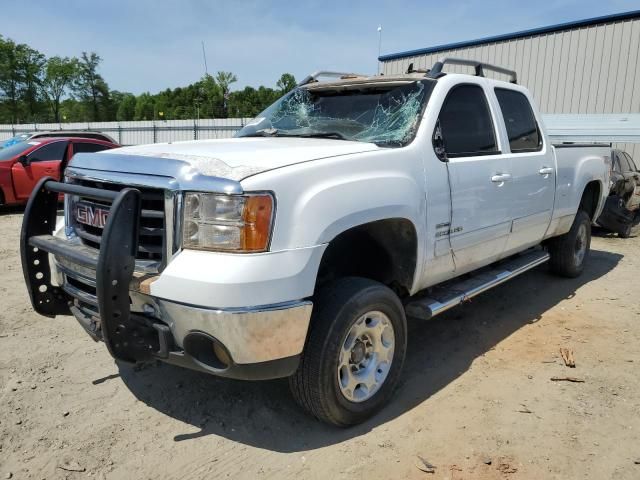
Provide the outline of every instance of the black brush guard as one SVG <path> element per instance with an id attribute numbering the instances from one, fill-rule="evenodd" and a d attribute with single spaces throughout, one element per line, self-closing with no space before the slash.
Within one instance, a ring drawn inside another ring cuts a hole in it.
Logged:
<path id="1" fill-rule="evenodd" d="M 138 247 L 138 236 L 141 205 L 140 192 L 132 188 L 125 188 L 118 192 L 58 182 L 50 178 L 44 178 L 36 186 L 26 206 L 21 233 L 20 244 L 22 267 L 31 302 L 36 313 L 49 317 L 73 314 L 95 340 L 102 339 L 113 357 L 126 362 L 144 361 L 153 358 L 168 358 L 171 341 L 170 330 L 166 325 L 152 318 L 130 312 L 129 286 L 135 269 L 135 257 Z M 60 193 L 79 196 L 99 201 L 107 201 L 111 203 L 99 250 L 84 245 L 71 243 L 65 239 L 53 236 Z M 50 275 L 49 253 L 95 271 L 97 305 L 100 319 L 99 324 L 91 323 L 74 302 L 74 297 L 59 287 L 52 285 Z"/>

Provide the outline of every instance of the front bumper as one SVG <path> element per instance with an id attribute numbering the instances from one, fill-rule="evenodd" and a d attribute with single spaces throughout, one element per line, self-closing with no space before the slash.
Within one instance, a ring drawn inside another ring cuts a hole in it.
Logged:
<path id="1" fill-rule="evenodd" d="M 140 200 L 137 190 L 129 188 L 116 192 L 59 183 L 47 178 L 39 183 L 26 208 L 21 235 L 21 251 L 23 270 L 33 307 L 39 314 L 50 316 L 73 314 L 93 339 L 103 341 L 114 358 L 129 362 L 157 359 L 221 376 L 245 379 L 264 379 L 288 376 L 294 372 L 305 342 L 312 306 L 311 301 L 301 300 L 247 308 L 215 308 L 185 304 L 152 295 L 140 288 L 144 279 L 134 272 L 137 247 Z M 112 203 L 99 250 L 52 235 L 55 224 L 58 193 L 77 194 Z M 79 282 L 92 290 L 78 289 Z"/>

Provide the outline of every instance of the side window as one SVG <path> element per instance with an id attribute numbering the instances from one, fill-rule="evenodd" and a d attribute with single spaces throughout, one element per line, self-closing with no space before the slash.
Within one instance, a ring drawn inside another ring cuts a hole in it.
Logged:
<path id="1" fill-rule="evenodd" d="M 517 91 L 506 89 L 496 88 L 495 93 L 499 103 L 504 119 L 510 145 L 511 152 L 515 153 L 522 152 L 528 152 L 541 150 L 542 146 L 542 138 L 532 109 L 529 101 L 525 95 Z"/>
<path id="2" fill-rule="evenodd" d="M 108 149 L 109 146 L 99 144 L 84 142 L 74 143 L 74 153 L 92 153 L 97 152 Z"/>
<path id="3" fill-rule="evenodd" d="M 623 154 L 626 158 L 629 164 L 629 166 L 630 170 L 635 172 L 638 171 L 637 167 L 632 158 L 628 153 L 624 152 L 623 153 Z"/>
<path id="4" fill-rule="evenodd" d="M 491 116 L 489 106 L 482 88 L 477 85 L 466 84 L 454 87 L 448 94 L 440 112 L 439 120 L 444 146 L 447 156 L 454 157 L 482 155 L 498 153 L 494 127 Z"/>
<path id="5" fill-rule="evenodd" d="M 617 155 L 619 168 L 619 172 L 622 173 L 628 172 L 631 169 L 627 158 L 624 152 L 620 151 L 617 151 Z"/>
<path id="6" fill-rule="evenodd" d="M 59 141 L 57 142 L 49 143 L 45 145 L 30 153 L 28 156 L 29 161 L 34 162 L 43 161 L 64 160 L 67 145 L 67 141 Z"/>
<path id="7" fill-rule="evenodd" d="M 619 154 L 616 150 L 612 151 L 612 163 L 613 161 L 612 171 L 620 173 L 621 171 L 621 167 L 620 163 Z"/>

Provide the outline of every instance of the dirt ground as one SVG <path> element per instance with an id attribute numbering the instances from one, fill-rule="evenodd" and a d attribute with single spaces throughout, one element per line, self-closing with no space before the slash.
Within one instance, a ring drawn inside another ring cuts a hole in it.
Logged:
<path id="1" fill-rule="evenodd" d="M 0 213 L 0 478 L 30 479 L 89 478 L 122 479 L 262 478 L 473 479 L 640 479 L 640 236 L 625 240 L 602 234 L 593 239 L 591 256 L 583 277 L 573 280 L 552 277 L 543 266 L 489 292 L 431 322 L 412 326 L 404 374 L 393 403 L 368 423 L 345 431 L 322 425 L 299 410 L 289 396 L 286 381 L 252 383 L 226 380 L 157 363 L 141 368 L 115 364 L 102 344 L 93 343 L 72 317 L 41 318 L 31 310 L 23 282 L 18 251 L 20 210 Z M 573 350 L 577 367 L 566 368 L 558 351 L 562 346 Z M 568 376 L 583 379 L 584 384 L 549 379 Z M 424 461 L 434 466 L 434 473 L 427 473 Z"/>

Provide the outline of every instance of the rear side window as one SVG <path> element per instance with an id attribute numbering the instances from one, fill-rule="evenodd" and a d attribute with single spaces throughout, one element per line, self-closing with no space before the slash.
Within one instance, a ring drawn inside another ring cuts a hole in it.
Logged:
<path id="1" fill-rule="evenodd" d="M 29 154 L 28 157 L 31 162 L 44 161 L 60 160 L 64 160 L 67 144 L 69 142 L 63 141 L 54 142 L 46 144 L 34 151 Z"/>
<path id="2" fill-rule="evenodd" d="M 109 146 L 85 142 L 79 143 L 74 143 L 74 153 L 92 153 L 102 151 L 110 148 Z"/>
<path id="3" fill-rule="evenodd" d="M 630 155 L 628 153 L 624 152 L 623 153 L 626 158 L 629 163 L 630 172 L 631 171 L 638 171 L 637 167 L 634 161 Z"/>
<path id="4" fill-rule="evenodd" d="M 498 153 L 494 128 L 487 100 L 482 88 L 477 85 L 466 84 L 454 87 L 447 95 L 439 116 L 440 127 L 447 156 L 452 157 L 483 155 Z"/>
<path id="5" fill-rule="evenodd" d="M 538 151 L 542 148 L 542 138 L 536 122 L 534 114 L 529 101 L 525 95 L 519 92 L 512 90 L 496 88 L 495 91 L 504 119 L 509 141 L 511 153 Z"/>
<path id="6" fill-rule="evenodd" d="M 616 151 L 616 160 L 615 164 L 614 169 L 620 173 L 624 173 L 630 170 L 630 166 L 626 157 L 625 156 L 624 152 L 618 151 Z"/>

